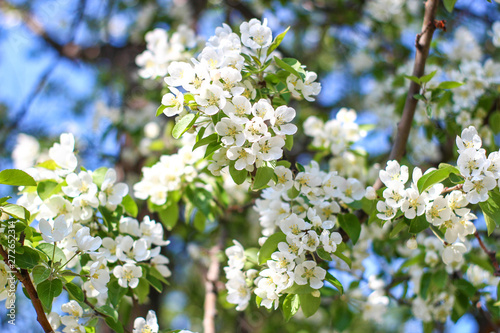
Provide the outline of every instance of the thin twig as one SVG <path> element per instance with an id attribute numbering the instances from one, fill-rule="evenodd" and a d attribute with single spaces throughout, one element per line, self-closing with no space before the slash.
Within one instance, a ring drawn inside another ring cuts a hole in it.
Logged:
<path id="1" fill-rule="evenodd" d="M 44 311 L 43 306 L 38 296 L 38 294 L 32 282 L 28 272 L 26 269 L 19 270 L 12 265 L 4 248 L 0 245 L 0 254 L 3 258 L 4 262 L 9 266 L 11 270 L 19 281 L 22 283 L 27 293 L 28 294 L 37 314 L 37 320 L 43 328 L 44 332 L 49 333 L 54 332 L 50 324 Z"/>
<path id="2" fill-rule="evenodd" d="M 494 274 L 496 276 L 500 276 L 500 267 L 496 257 L 496 252 L 488 249 L 483 242 L 480 235 L 476 229 L 474 235 L 478 241 L 480 246 L 482 249 L 488 256 L 493 266 L 495 271 Z"/>

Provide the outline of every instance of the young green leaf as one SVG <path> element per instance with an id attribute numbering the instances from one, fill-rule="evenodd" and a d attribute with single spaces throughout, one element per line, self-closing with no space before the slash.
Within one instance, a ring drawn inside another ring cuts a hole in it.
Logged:
<path id="1" fill-rule="evenodd" d="M 37 290 L 38 296 L 47 313 L 50 313 L 52 308 L 52 303 L 54 298 L 61 294 L 63 287 L 62 281 L 59 279 L 55 279 L 53 280 L 46 280 L 42 282 L 37 286 Z"/>
<path id="2" fill-rule="evenodd" d="M 193 113 L 188 113 L 190 114 L 187 114 L 178 121 L 175 125 L 172 131 L 172 135 L 175 139 L 179 139 L 184 133 L 190 129 L 195 122 L 198 117 L 198 115 Z"/>
<path id="3" fill-rule="evenodd" d="M 7 169 L 0 172 L 0 184 L 10 185 L 15 186 L 37 186 L 37 184 L 33 177 L 21 170 L 15 169 Z"/>
<path id="4" fill-rule="evenodd" d="M 281 232 L 278 232 L 274 234 L 270 236 L 269 236 L 262 246 L 259 252 L 258 259 L 259 257 L 259 264 L 263 264 L 267 262 L 271 257 L 272 253 L 274 253 L 276 250 L 280 242 L 285 242 L 286 238 L 285 234 Z"/>
<path id="5" fill-rule="evenodd" d="M 429 82 L 435 75 L 437 72 L 437 70 L 434 71 L 427 75 L 420 77 L 420 82 L 425 83 Z"/>
<path id="6" fill-rule="evenodd" d="M 135 218 L 137 217 L 138 211 L 138 207 L 136 203 L 130 195 L 126 195 L 123 199 L 122 202 L 125 212 L 126 212 L 131 216 Z"/>
<path id="7" fill-rule="evenodd" d="M 234 182 L 238 185 L 240 185 L 246 180 L 248 172 L 246 169 L 240 170 L 235 169 L 233 160 L 229 165 L 229 171 L 232 178 Z"/>
<path id="8" fill-rule="evenodd" d="M 274 169 L 270 168 L 272 167 L 263 166 L 259 168 L 258 167 L 255 177 L 253 187 L 254 190 L 260 189 L 266 186 L 269 182 L 274 174 Z"/>
<path id="9" fill-rule="evenodd" d="M 334 287 L 338 289 L 338 291 L 342 294 L 344 293 L 344 289 L 342 285 L 339 280 L 338 280 L 332 275 L 328 272 L 326 274 L 325 280 L 331 283 Z"/>
<path id="10" fill-rule="evenodd" d="M 302 310 L 303 313 L 306 318 L 310 317 L 316 313 L 319 307 L 321 302 L 321 298 L 319 297 L 315 297 L 311 293 L 307 294 L 300 294 L 299 297 L 300 303 Z"/>
<path id="11" fill-rule="evenodd" d="M 359 219 L 355 216 L 357 215 L 352 214 L 348 214 L 338 215 L 338 219 L 340 226 L 348 235 L 352 241 L 354 246 L 358 240 L 360 235 L 361 229 L 361 225 Z"/>
<path id="12" fill-rule="evenodd" d="M 285 31 L 275 37 L 274 41 L 272 43 L 269 47 L 267 52 L 267 56 L 268 56 L 279 46 L 286 35 L 286 34 L 290 28 L 290 25 Z"/>
<path id="13" fill-rule="evenodd" d="M 300 302 L 299 295 L 295 294 L 288 294 L 285 298 L 283 302 L 283 310 L 284 316 L 286 321 L 288 321 L 296 314 L 300 307 Z"/>
<path id="14" fill-rule="evenodd" d="M 457 0 L 443 0 L 444 4 L 445 7 L 447 11 L 451 13 L 453 11 L 455 4 Z"/>
<path id="15" fill-rule="evenodd" d="M 438 84 L 437 89 L 453 89 L 461 86 L 465 83 L 462 82 L 450 81 L 444 81 Z"/>

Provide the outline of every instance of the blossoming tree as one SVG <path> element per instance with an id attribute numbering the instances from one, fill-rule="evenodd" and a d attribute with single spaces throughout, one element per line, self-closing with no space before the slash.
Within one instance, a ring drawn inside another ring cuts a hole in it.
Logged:
<path id="1" fill-rule="evenodd" d="M 324 89 L 315 73 L 282 46 L 295 30 L 287 28 L 274 35 L 267 19 L 252 18 L 234 27 L 224 23 L 205 41 L 185 24 L 169 31 L 157 28 L 145 34 L 146 49 L 135 58 L 141 83 L 156 96 L 156 119 L 170 118 L 164 131 L 175 140 L 161 140 L 157 122 L 145 123 L 142 154 L 152 156 L 141 165 L 139 179 L 120 181 L 116 168 L 87 169 L 79 155 L 74 135 L 65 132 L 47 150 L 33 154 L 26 147 L 38 144 L 32 137 L 20 136 L 13 159 L 29 161 L 21 167 L 0 171 L 0 184 L 14 186 L 17 198 L 0 198 L 2 233 L 0 239 L 0 287 L 7 306 L 16 302 L 15 287 L 19 286 L 36 311 L 37 320 L 44 331 L 81 332 L 171 332 L 169 326 L 163 327 L 155 297 L 187 282 L 175 278 L 184 263 L 167 254 L 171 238 L 201 266 L 195 285 L 188 285 L 195 296 L 203 296 L 202 322 L 193 317 L 191 330 L 206 332 L 266 332 L 283 326 L 282 332 L 315 329 L 322 331 L 396 331 L 412 318 L 419 319 L 425 332 L 443 329 L 443 324 L 473 314 L 484 331 L 498 330 L 500 317 L 497 291 L 500 268 L 495 251 L 498 245 L 496 227 L 500 222 L 500 154 L 494 140 L 500 129 L 499 97 L 500 67 L 495 47 L 500 46 L 500 21 L 489 26 L 488 55 L 465 27 L 458 27 L 444 57 L 435 50 L 437 30 L 447 30 L 447 23 L 439 16 L 452 15 L 456 1 L 427 0 L 422 7 L 416 2 L 375 0 L 365 5 L 368 35 L 381 27 L 404 26 L 399 14 L 418 16 L 423 25 L 413 45 L 412 61 L 386 72 L 365 99 L 366 106 L 378 114 L 378 124 L 359 125 L 357 111 L 342 106 L 334 116 L 300 114 L 305 109 L 319 107 L 316 100 Z M 362 146 L 379 127 L 397 124 L 388 155 L 376 156 Z M 369 54 L 378 55 L 381 45 L 372 45 L 349 60 L 356 71 L 363 72 L 375 66 Z M 388 40 L 394 31 L 381 34 Z"/>

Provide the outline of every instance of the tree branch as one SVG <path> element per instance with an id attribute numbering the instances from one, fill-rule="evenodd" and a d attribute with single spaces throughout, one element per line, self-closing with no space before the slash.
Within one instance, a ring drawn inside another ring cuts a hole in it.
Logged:
<path id="1" fill-rule="evenodd" d="M 440 0 L 426 0 L 422 32 L 416 36 L 416 50 L 415 61 L 412 75 L 419 78 L 423 76 L 433 34 L 436 29 L 434 23 L 437 10 Z M 404 107 L 402 117 L 398 125 L 398 131 L 388 160 L 400 160 L 404 155 L 406 151 L 406 146 L 411 128 L 418 100 L 412 96 L 419 93 L 421 86 L 411 80 Z M 382 183 L 379 178 L 373 188 L 378 189 L 382 187 Z"/>
<path id="2" fill-rule="evenodd" d="M 217 312 L 216 304 L 217 302 L 217 283 L 219 279 L 220 271 L 220 263 L 218 255 L 224 247 L 226 236 L 226 231 L 223 225 L 221 225 L 220 236 L 217 244 L 212 247 L 209 252 L 210 262 L 206 276 L 205 287 L 205 293 L 204 314 L 203 323 L 204 333 L 216 333 L 215 320 Z"/>
<path id="3" fill-rule="evenodd" d="M 476 229 L 474 235 L 478 241 L 480 246 L 482 249 L 488 256 L 493 266 L 495 271 L 494 274 L 496 276 L 500 276 L 500 267 L 496 257 L 496 252 L 494 251 L 488 250 L 488 249 L 483 242 L 480 235 Z"/>
<path id="4" fill-rule="evenodd" d="M 47 318 L 37 292 L 26 269 L 19 270 L 11 263 L 5 250 L 1 245 L 0 248 L 0 254 L 3 258 L 4 262 L 10 267 L 12 271 L 19 281 L 23 284 L 28 295 L 34 307 L 37 314 L 37 320 L 43 328 L 44 332 L 49 333 L 54 332 Z"/>

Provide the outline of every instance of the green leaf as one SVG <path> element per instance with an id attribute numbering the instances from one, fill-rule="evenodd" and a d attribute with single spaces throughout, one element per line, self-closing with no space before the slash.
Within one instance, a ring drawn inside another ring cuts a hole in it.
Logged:
<path id="1" fill-rule="evenodd" d="M 190 129 L 195 122 L 198 117 L 198 115 L 193 113 L 189 113 L 180 119 L 175 125 L 172 131 L 172 135 L 175 139 L 179 139 L 184 133 Z"/>
<path id="2" fill-rule="evenodd" d="M 283 302 L 283 307 L 282 307 L 285 319 L 287 322 L 296 314 L 300 307 L 300 302 L 299 295 L 295 294 L 288 294 L 285 298 Z"/>
<path id="3" fill-rule="evenodd" d="M 293 136 L 291 135 L 286 135 L 285 140 L 285 148 L 289 151 L 291 151 L 293 146 L 294 140 L 293 141 Z"/>
<path id="4" fill-rule="evenodd" d="M 421 84 L 421 82 L 419 78 L 415 76 L 412 76 L 404 75 L 405 78 L 410 80 L 414 82 L 419 85 Z"/>
<path id="5" fill-rule="evenodd" d="M 267 52 L 267 56 L 268 56 L 279 46 L 286 35 L 286 34 L 290 28 L 290 25 L 285 31 L 275 37 L 274 41 L 272 43 L 269 47 Z"/>
<path id="6" fill-rule="evenodd" d="M 448 279 L 448 274 L 445 269 L 441 269 L 436 272 L 433 275 L 431 279 L 433 284 L 434 285 L 440 290 L 444 289 L 446 282 Z"/>
<path id="7" fill-rule="evenodd" d="M 161 221 L 165 227 L 169 230 L 171 230 L 177 223 L 179 216 L 179 210 L 178 205 L 177 203 L 174 203 L 167 205 L 165 209 L 160 210 L 158 213 Z"/>
<path id="8" fill-rule="evenodd" d="M 54 251 L 54 244 L 48 243 L 40 243 L 36 248 L 46 255 L 49 260 L 52 260 L 52 257 L 54 253 L 54 261 L 55 263 L 60 262 L 65 262 L 67 259 L 64 253 L 60 248 L 56 247 L 55 250 L 55 254 Z"/>
<path id="9" fill-rule="evenodd" d="M 326 274 L 325 281 L 327 281 L 332 284 L 335 288 L 337 288 L 340 293 L 342 294 L 344 293 L 344 289 L 342 285 L 338 279 L 337 279 L 332 275 L 328 272 Z"/>
<path id="10" fill-rule="evenodd" d="M 289 168 L 291 167 L 291 163 L 289 161 L 283 160 L 281 160 L 276 162 L 276 166 L 284 166 L 285 168 Z"/>
<path id="11" fill-rule="evenodd" d="M 435 75 L 437 72 L 437 70 L 434 71 L 427 75 L 420 77 L 420 82 L 425 83 L 429 82 Z"/>
<path id="12" fill-rule="evenodd" d="M 260 189 L 266 186 L 269 182 L 274 174 L 274 172 L 273 168 L 265 166 L 263 166 L 257 169 L 254 181 L 253 188 L 255 190 Z"/>
<path id="13" fill-rule="evenodd" d="M 311 288 L 309 284 L 301 285 L 294 283 L 293 285 L 284 291 L 284 293 L 293 294 L 299 294 L 297 295 L 305 294 L 309 294 L 317 289 Z"/>
<path id="14" fill-rule="evenodd" d="M 37 184 L 33 177 L 21 170 L 15 169 L 7 169 L 0 172 L 0 184 L 10 185 L 15 186 L 37 186 Z"/>
<path id="15" fill-rule="evenodd" d="M 124 331 L 123 326 L 119 321 L 115 321 L 113 318 L 109 317 L 108 316 L 105 320 L 106 324 L 116 333 L 123 333 Z"/>
<path id="16" fill-rule="evenodd" d="M 485 218 L 486 223 L 488 232 L 488 237 L 492 233 L 496 226 L 496 224 L 500 224 L 500 194 L 497 187 L 493 190 L 488 192 L 489 197 L 487 201 L 478 203 L 481 209 Z"/>
<path id="17" fill-rule="evenodd" d="M 425 272 L 422 277 L 420 281 L 420 295 L 424 300 L 428 298 L 427 297 L 430 285 L 432 280 L 431 278 L 432 274 L 429 272 Z"/>
<path id="18" fill-rule="evenodd" d="M 303 313 L 306 318 L 311 316 L 315 314 L 317 311 L 319 307 L 321 302 L 321 298 L 319 297 L 315 297 L 311 294 L 307 294 L 301 294 L 299 295 L 299 299 L 302 310 Z"/>
<path id="19" fill-rule="evenodd" d="M 146 301 L 149 294 L 150 289 L 150 285 L 149 284 L 145 278 L 141 278 L 140 277 L 138 286 L 133 290 L 134 294 L 138 297 L 139 304 L 143 304 Z"/>
<path id="20" fill-rule="evenodd" d="M 32 269 L 33 282 L 37 285 L 42 282 L 48 279 L 52 271 L 53 270 L 43 265 L 37 265 Z"/>
<path id="21" fill-rule="evenodd" d="M 104 305 L 95 309 L 101 313 L 103 313 L 110 317 L 117 322 L 119 317 L 117 310 L 108 305 Z"/>
<path id="22" fill-rule="evenodd" d="M 426 113 L 428 118 L 432 118 L 432 108 L 430 104 L 429 103 L 426 107 Z"/>
<path id="23" fill-rule="evenodd" d="M 488 215 L 484 213 L 484 211 L 483 210 L 483 214 L 487 228 L 488 236 L 490 236 L 496 227 L 496 225 L 495 220 Z M 481 205 L 483 203 L 480 203 L 480 207 Z"/>
<path id="24" fill-rule="evenodd" d="M 59 279 L 55 279 L 53 280 L 47 280 L 42 282 L 37 286 L 37 290 L 38 296 L 47 313 L 50 313 L 52 308 L 52 303 L 54 298 L 61 294 L 63 287 L 63 282 Z"/>
<path id="25" fill-rule="evenodd" d="M 316 253 L 317 251 L 318 256 L 322 259 L 326 261 L 330 261 L 332 260 L 331 255 L 322 248 L 317 248 Z"/>
<path id="26" fill-rule="evenodd" d="M 444 4 L 445 7 L 447 11 L 451 13 L 453 11 L 455 4 L 457 0 L 443 0 Z"/>
<path id="27" fill-rule="evenodd" d="M 277 66 L 294 75 L 299 78 L 301 78 L 300 74 L 298 73 L 296 69 L 295 69 L 290 65 L 283 60 L 275 56 L 274 59 L 277 65 Z"/>
<path id="28" fill-rule="evenodd" d="M 394 224 L 392 229 L 389 234 L 389 237 L 392 238 L 396 237 L 401 231 L 407 227 L 406 223 L 405 223 L 401 220 L 400 220 Z"/>
<path id="29" fill-rule="evenodd" d="M 280 242 L 286 242 L 286 236 L 283 232 L 278 232 L 274 234 L 270 236 L 269 236 L 261 248 L 259 252 L 259 264 L 263 264 L 267 262 L 267 260 L 271 259 L 271 255 L 275 252 Z"/>
<path id="30" fill-rule="evenodd" d="M 500 133 L 500 111 L 495 111 L 490 115 L 488 123 L 490 127 L 494 134 L 496 134 Z"/>
<path id="31" fill-rule="evenodd" d="M 421 193 L 431 186 L 444 180 L 450 175 L 450 173 L 460 174 L 459 170 L 455 167 L 444 163 L 439 164 L 439 169 L 434 170 L 425 174 L 418 180 L 417 185 L 419 192 Z"/>
<path id="32" fill-rule="evenodd" d="M 149 285 L 153 287 L 157 292 L 161 293 L 163 290 L 163 284 L 159 280 L 152 276 L 148 274 L 146 281 L 150 284 Z"/>
<path id="33" fill-rule="evenodd" d="M 167 285 L 169 285 L 169 283 L 165 278 L 155 267 L 151 266 L 149 268 L 148 276 L 151 276 L 155 278 L 163 283 Z"/>
<path id="34" fill-rule="evenodd" d="M 126 212 L 131 216 L 135 218 L 137 217 L 138 213 L 138 207 L 136 203 L 130 195 L 127 195 L 123 198 L 122 203 L 123 207 L 125 211 Z"/>
<path id="35" fill-rule="evenodd" d="M 206 217 L 202 212 L 198 210 L 195 215 L 193 222 L 195 229 L 201 232 L 203 232 L 205 229 L 206 222 L 207 218 Z"/>
<path id="36" fill-rule="evenodd" d="M 17 266 L 23 269 L 30 269 L 34 267 L 38 264 L 40 259 L 39 255 L 37 251 L 28 246 L 23 246 L 22 248 L 24 252 L 21 254 L 17 253 L 16 255 L 15 262 L 16 266 Z"/>
<path id="37" fill-rule="evenodd" d="M 108 170 L 108 168 L 104 167 L 100 167 L 92 172 L 92 178 L 94 183 L 95 183 L 100 189 L 105 178 L 105 176 Z"/>
<path id="38" fill-rule="evenodd" d="M 337 249 L 333 254 L 345 262 L 349 267 L 350 268 L 352 268 L 352 260 L 343 253 L 344 249 L 346 248 L 345 243 L 342 243 L 337 246 Z"/>
<path id="39" fill-rule="evenodd" d="M 217 141 L 216 142 L 212 142 L 207 146 L 204 157 L 205 158 L 209 156 L 214 152 L 218 150 L 222 145 L 221 146 L 221 142 Z"/>
<path id="40" fill-rule="evenodd" d="M 80 302 L 84 302 L 84 296 L 82 288 L 73 283 L 67 283 L 65 286 L 69 294 L 76 300 Z"/>
<path id="41" fill-rule="evenodd" d="M 246 169 L 240 170 L 235 169 L 234 165 L 234 161 L 231 161 L 229 165 L 229 171 L 232 178 L 234 182 L 238 185 L 240 185 L 246 180 L 248 172 Z"/>
<path id="42" fill-rule="evenodd" d="M 442 81 L 437 87 L 437 89 L 453 89 L 461 86 L 465 83 L 453 81 Z"/>
<path id="43" fill-rule="evenodd" d="M 55 170 L 59 168 L 59 167 L 55 161 L 50 159 L 36 165 L 36 167 L 39 167 L 44 168 L 50 170 Z"/>
<path id="44" fill-rule="evenodd" d="M 108 298 L 113 306 L 116 307 L 125 295 L 127 293 L 128 289 L 123 288 L 119 285 L 117 280 L 113 278 L 108 285 Z"/>
<path id="45" fill-rule="evenodd" d="M 30 219 L 30 214 L 28 210 L 27 210 L 23 207 L 15 204 L 11 204 L 9 203 L 0 207 L 1 210 L 5 213 L 17 219 L 26 221 Z"/>
<path id="46" fill-rule="evenodd" d="M 475 295 L 477 290 L 476 289 L 470 282 L 464 279 L 457 279 L 453 281 L 453 283 L 457 289 L 461 290 L 465 295 L 469 297 L 469 298 L 474 296 Z"/>
<path id="47" fill-rule="evenodd" d="M 459 175 L 455 174 L 456 173 L 451 173 L 449 176 L 450 181 L 455 184 L 460 184 L 464 183 L 464 178 Z"/>
<path id="48" fill-rule="evenodd" d="M 210 203 L 213 199 L 212 198 L 212 193 L 205 189 L 200 187 L 191 186 L 186 189 L 186 194 L 193 205 L 197 208 L 209 219 L 211 215 L 211 207 Z"/>
<path id="49" fill-rule="evenodd" d="M 217 133 L 214 133 L 210 135 L 201 139 L 195 143 L 192 150 L 194 151 L 196 149 L 205 145 L 207 145 L 213 142 L 217 142 L 217 141 L 219 137 Z"/>
<path id="50" fill-rule="evenodd" d="M 420 216 L 416 216 L 414 219 L 410 220 L 410 223 L 409 232 L 415 234 L 419 233 L 428 228 L 430 224 L 429 223 L 426 219 L 425 214 Z"/>
<path id="51" fill-rule="evenodd" d="M 420 253 L 414 257 L 410 258 L 402 264 L 399 270 L 401 270 L 404 268 L 406 268 L 416 264 L 419 264 L 424 263 L 425 257 L 425 253 L 422 252 Z"/>
<path id="52" fill-rule="evenodd" d="M 56 182 L 52 180 L 45 180 L 47 181 L 42 181 L 38 183 L 37 190 L 38 196 L 43 200 L 45 200 L 54 194 L 58 193 L 61 189 L 62 186 L 61 186 Z"/>
<path id="53" fill-rule="evenodd" d="M 361 229 L 361 225 L 359 219 L 353 214 L 348 214 L 338 215 L 338 219 L 340 226 L 348 235 L 352 241 L 354 246 L 358 240 L 360 235 Z"/>
<path id="54" fill-rule="evenodd" d="M 160 105 L 157 109 L 156 113 L 156 117 L 157 117 L 162 114 L 163 114 L 163 111 L 168 107 L 165 105 Z"/>
<path id="55" fill-rule="evenodd" d="M 109 231 L 112 231 L 116 228 L 114 228 L 112 223 L 114 219 L 112 213 L 107 208 L 103 206 L 99 206 L 98 209 L 101 214 L 104 221 Z"/>

